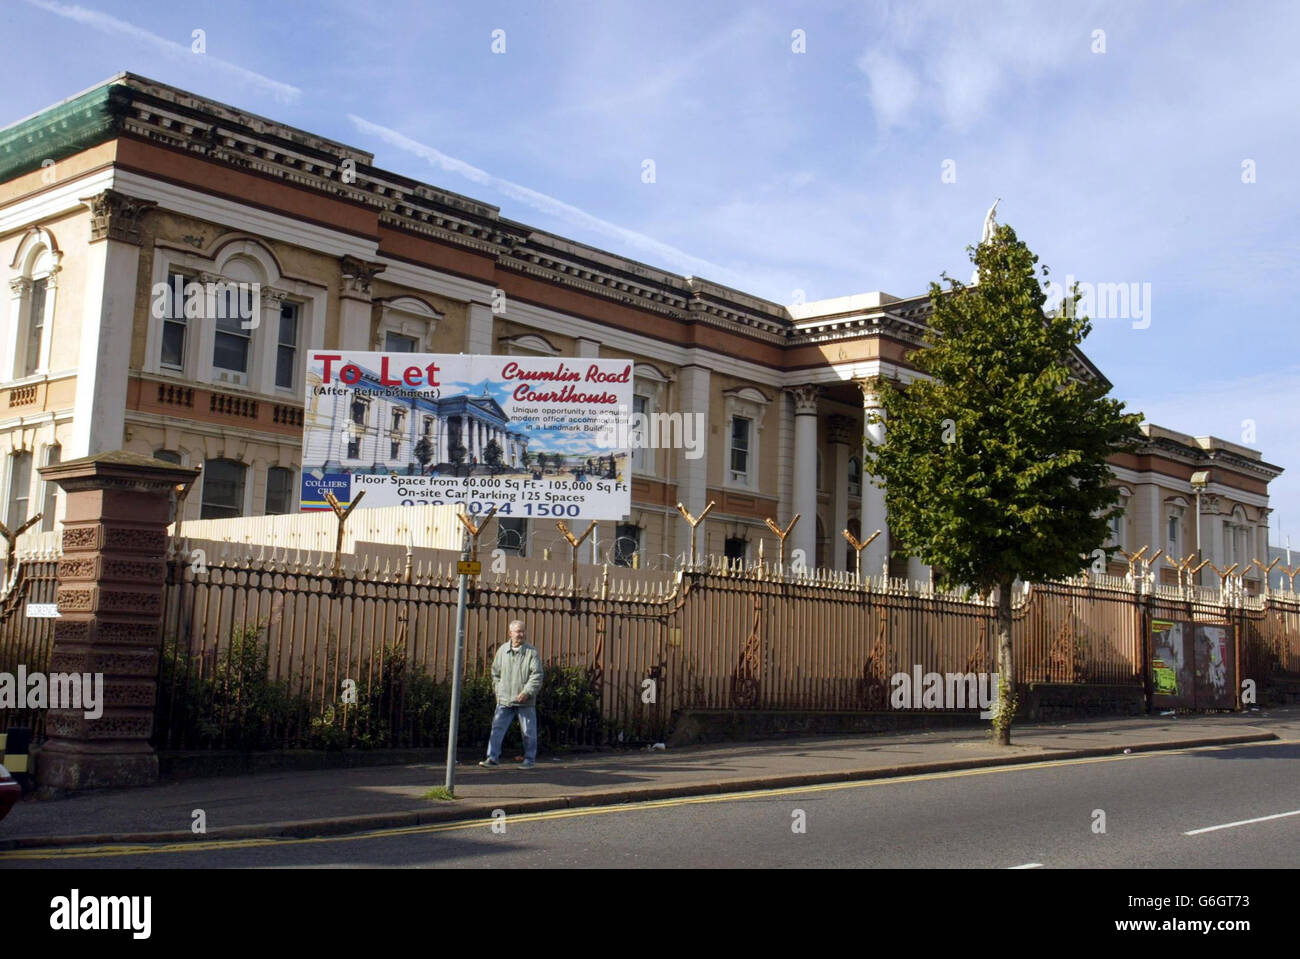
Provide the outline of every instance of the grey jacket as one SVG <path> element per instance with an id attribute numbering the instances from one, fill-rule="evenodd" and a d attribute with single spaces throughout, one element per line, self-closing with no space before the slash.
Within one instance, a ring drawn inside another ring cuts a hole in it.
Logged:
<path id="1" fill-rule="evenodd" d="M 521 643 L 518 649 L 513 649 L 508 640 L 497 649 L 491 669 L 498 705 L 534 706 L 543 680 L 543 669 L 540 656 L 536 648 L 526 642 Z M 528 696 L 524 703 L 517 703 L 516 699 L 522 692 Z"/>

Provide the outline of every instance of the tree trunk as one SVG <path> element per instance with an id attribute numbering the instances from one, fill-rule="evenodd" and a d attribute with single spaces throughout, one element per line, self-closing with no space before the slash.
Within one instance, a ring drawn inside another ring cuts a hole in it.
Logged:
<path id="1" fill-rule="evenodd" d="M 999 692 L 997 710 L 993 718 L 994 743 L 1006 746 L 1012 744 L 1010 738 L 1012 719 L 1015 709 L 1012 639 L 1012 581 L 1006 580 L 998 586 L 997 622 L 998 644 L 998 684 Z"/>

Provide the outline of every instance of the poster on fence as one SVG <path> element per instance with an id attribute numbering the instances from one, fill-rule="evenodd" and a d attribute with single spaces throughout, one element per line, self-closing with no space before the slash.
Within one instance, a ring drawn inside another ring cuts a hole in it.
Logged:
<path id="1" fill-rule="evenodd" d="M 364 490 L 360 508 L 405 505 L 463 505 L 472 515 L 485 513 L 495 506 L 499 515 L 516 518 L 623 519 L 630 511 L 630 466 L 627 423 L 632 401 L 632 363 L 626 360 L 387 352 L 316 351 L 308 354 L 304 424 L 301 510 L 328 510 L 327 492 L 345 507 Z"/>
<path id="2" fill-rule="evenodd" d="M 1207 623 L 1154 619 L 1151 624 L 1151 681 L 1154 705 L 1159 708 L 1226 709 L 1235 706 L 1234 664 L 1235 646 L 1230 624 Z"/>

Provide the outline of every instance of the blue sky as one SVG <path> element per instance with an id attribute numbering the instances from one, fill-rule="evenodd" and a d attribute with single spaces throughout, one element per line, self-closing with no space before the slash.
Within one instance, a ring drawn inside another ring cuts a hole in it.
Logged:
<path id="1" fill-rule="evenodd" d="M 1296 114 L 1300 77 L 1300 5 L 1293 3 L 898 3 L 721 5 L 677 2 L 361 3 L 349 0 L 303 3 L 6 0 L 0 7 L 7 124 L 126 69 L 370 150 L 379 165 L 500 206 L 503 215 L 675 271 L 703 276 L 784 303 L 879 290 L 902 296 L 922 293 L 943 272 L 969 277 L 967 254 L 991 202 L 1058 278 L 1150 284 L 1150 326 L 1100 318 L 1085 348 L 1131 408 L 1170 428 L 1243 442 L 1243 421 L 1253 421 L 1255 448 L 1289 471 L 1272 485 L 1274 529 L 1300 546 L 1300 364 L 1294 289 L 1300 257 L 1300 127 Z M 206 53 L 191 52 L 195 29 L 205 30 Z M 492 53 L 494 30 L 504 30 L 505 53 Z M 1254 162 L 1255 183 L 1242 183 L 1245 160 Z M 654 160 L 654 183 L 642 181 L 645 160 Z M 793 52 L 795 30 L 803 31 L 806 53 Z"/>

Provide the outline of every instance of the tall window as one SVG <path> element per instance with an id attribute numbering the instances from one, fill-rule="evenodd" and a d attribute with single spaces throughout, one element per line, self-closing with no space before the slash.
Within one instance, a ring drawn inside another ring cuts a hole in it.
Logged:
<path id="1" fill-rule="evenodd" d="M 351 418 L 353 423 L 360 426 L 365 426 L 367 418 L 369 404 L 367 400 L 354 398 L 351 407 Z"/>
<path id="2" fill-rule="evenodd" d="M 292 389 L 295 383 L 297 348 L 299 333 L 299 305 L 291 303 L 282 303 L 278 336 L 275 385 L 279 388 Z"/>
<path id="3" fill-rule="evenodd" d="M 236 316 L 219 317 L 216 321 L 216 330 L 214 344 L 213 367 L 246 375 L 248 369 L 248 361 L 251 339 L 251 330 L 242 329 L 240 317 Z"/>
<path id="4" fill-rule="evenodd" d="M 856 496 L 861 494 L 862 469 L 860 460 L 854 456 L 849 459 L 848 472 L 848 494 Z"/>
<path id="5" fill-rule="evenodd" d="M 630 524 L 617 524 L 615 532 L 615 539 L 612 558 L 614 565 L 628 567 L 633 566 L 634 558 L 639 552 L 641 531 L 638 526 Z"/>
<path id="6" fill-rule="evenodd" d="M 27 520 L 29 514 L 30 498 L 30 488 L 32 473 L 32 454 L 28 451 L 16 451 L 9 456 L 9 499 L 6 517 L 6 524 L 11 530 L 15 530 Z"/>
<path id="7" fill-rule="evenodd" d="M 747 481 L 749 470 L 749 457 L 752 421 L 744 417 L 733 417 L 731 422 L 730 441 L 730 468 L 732 479 L 741 482 Z"/>
<path id="8" fill-rule="evenodd" d="M 415 337 L 392 332 L 385 333 L 384 352 L 416 352 L 417 341 Z"/>
<path id="9" fill-rule="evenodd" d="M 48 284 L 48 277 L 33 281 L 30 294 L 29 317 L 23 375 L 30 375 L 36 372 L 40 367 L 42 340 L 44 332 L 46 299 Z"/>
<path id="10" fill-rule="evenodd" d="M 51 532 L 54 528 L 56 509 L 56 500 L 58 484 L 51 481 L 45 481 L 44 500 L 42 508 L 42 520 L 40 526 L 41 532 Z M 61 462 L 61 445 L 56 443 L 46 447 L 45 465 L 55 465 Z"/>
<path id="11" fill-rule="evenodd" d="M 164 314 L 159 362 L 162 367 L 178 370 L 184 369 L 185 352 L 188 326 L 185 310 L 185 286 L 190 279 L 181 273 L 171 272 L 168 277 L 169 295 Z"/>
<path id="12" fill-rule="evenodd" d="M 1179 560 L 1183 558 L 1181 550 L 1181 523 L 1182 511 L 1181 507 L 1170 507 L 1167 519 L 1167 538 L 1166 551 L 1167 555 Z"/>
<path id="13" fill-rule="evenodd" d="M 289 513 L 292 508 L 293 476 L 293 469 L 281 467 L 269 467 L 267 473 L 267 481 L 265 507 L 265 514 L 280 514 Z"/>
<path id="14" fill-rule="evenodd" d="M 743 562 L 747 559 L 748 544 L 745 539 L 738 537 L 728 537 L 724 543 L 724 556 L 729 563 Z"/>
<path id="15" fill-rule="evenodd" d="M 246 464 L 226 459 L 209 459 L 204 464 L 201 515 L 201 519 L 235 517 L 243 515 Z"/>

